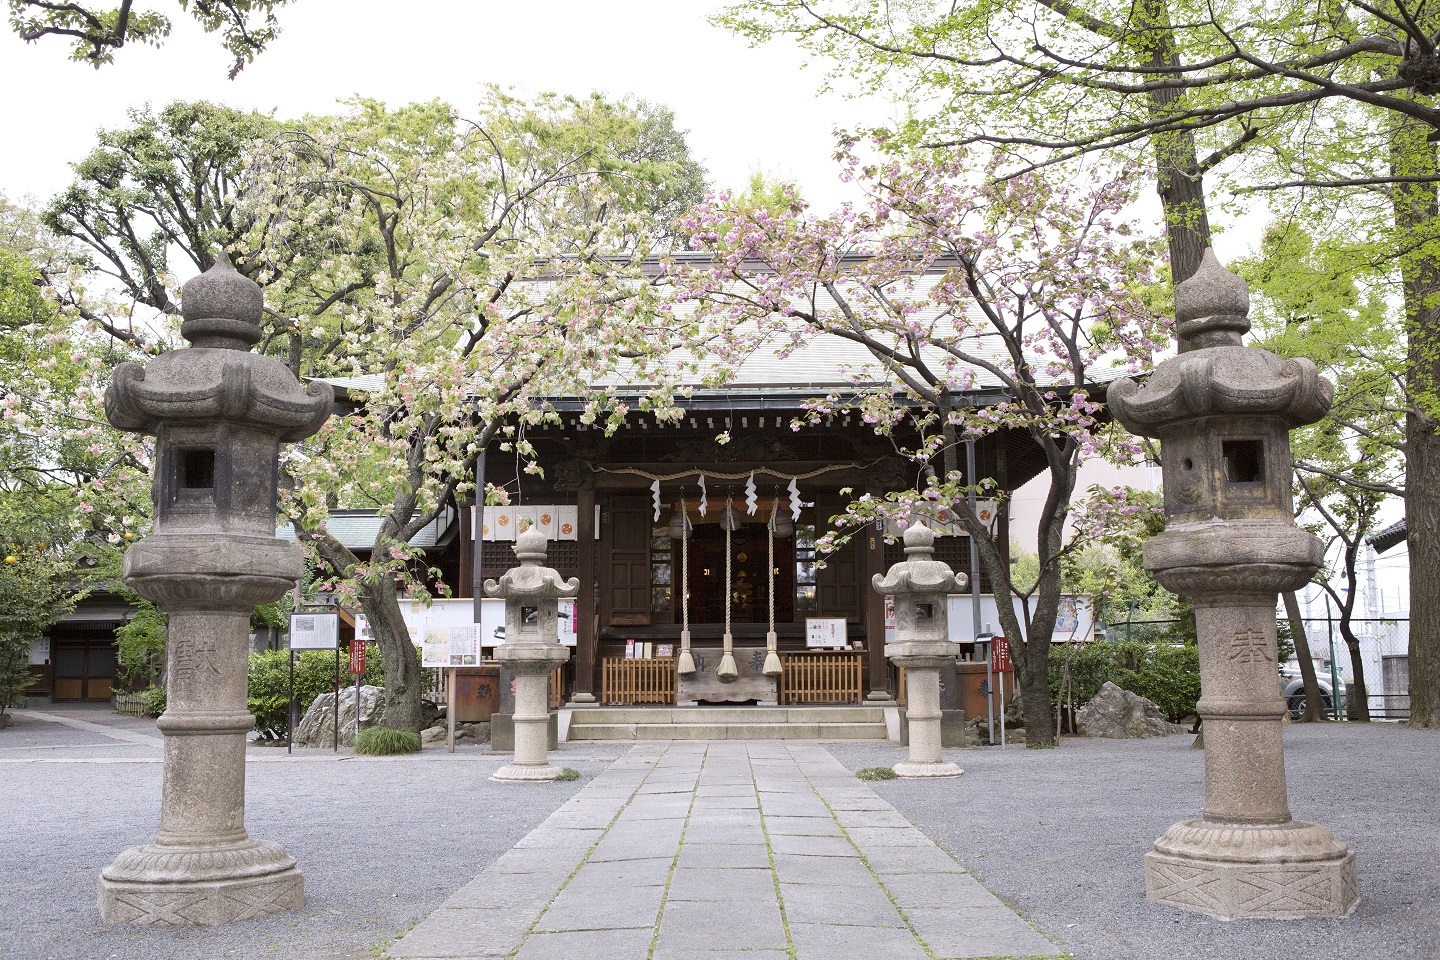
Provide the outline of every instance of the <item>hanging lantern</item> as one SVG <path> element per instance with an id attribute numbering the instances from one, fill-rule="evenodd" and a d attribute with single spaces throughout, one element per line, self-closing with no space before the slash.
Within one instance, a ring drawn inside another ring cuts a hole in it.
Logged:
<path id="1" fill-rule="evenodd" d="M 672 540 L 678 540 L 685 536 L 690 528 L 688 517 L 684 510 L 678 509 L 674 511 L 668 526 L 668 534 Z"/>
<path id="2" fill-rule="evenodd" d="M 785 539 L 791 537 L 794 533 L 794 525 L 793 521 L 789 515 L 785 513 L 777 513 L 770 521 L 772 531 L 777 538 Z"/>

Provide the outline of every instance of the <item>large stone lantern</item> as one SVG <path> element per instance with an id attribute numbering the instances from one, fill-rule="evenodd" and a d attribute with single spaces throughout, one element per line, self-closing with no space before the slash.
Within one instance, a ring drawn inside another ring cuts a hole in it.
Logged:
<path id="1" fill-rule="evenodd" d="M 506 600 L 505 642 L 497 648 L 496 658 L 515 675 L 514 742 L 514 762 L 498 770 L 492 778 L 501 781 L 549 781 L 558 776 L 562 770 L 548 763 L 548 678 L 553 669 L 569 659 L 569 650 L 558 642 L 558 599 L 578 596 L 579 579 L 563 580 L 554 569 L 541 565 L 547 554 L 547 540 L 544 533 L 533 527 L 518 535 L 515 550 L 521 564 L 494 580 L 485 580 L 485 594 Z"/>
<path id="2" fill-rule="evenodd" d="M 304 571 L 298 546 L 275 537 L 279 445 L 313 435 L 329 415 L 333 397 L 328 385 L 302 386 L 282 363 L 249 351 L 259 340 L 263 298 L 258 285 L 236 273 L 222 253 L 216 265 L 183 287 L 183 333 L 193 348 L 164 353 L 145 366 L 121 364 L 105 397 L 106 415 L 115 427 L 158 438 L 153 490 L 154 531 L 126 551 L 124 582 L 168 614 L 167 709 L 157 722 L 165 738 L 160 830 L 154 843 L 126 850 L 102 872 L 99 893 L 101 915 L 108 921 L 208 926 L 302 907 L 304 880 L 280 845 L 250 838 L 244 826 L 245 751 L 253 723 L 246 697 L 249 620 L 254 606 L 279 598 Z"/>
<path id="3" fill-rule="evenodd" d="M 1148 899 L 1222 918 L 1292 918 L 1347 915 L 1358 901 L 1354 854 L 1321 825 L 1292 820 L 1287 802 L 1282 735 L 1283 702 L 1277 677 L 1276 595 L 1299 587 L 1312 578 L 1323 558 L 1321 542 L 1293 524 L 1289 430 L 1324 418 L 1334 391 L 1308 360 L 1290 360 L 1240 343 L 1248 326 L 1248 291 L 1243 280 L 1225 271 L 1208 250 L 1199 272 L 1176 288 L 1177 333 L 1192 349 L 1160 364 L 1143 386 L 1127 379 L 1116 382 L 1109 390 L 1109 409 L 1129 431 L 1162 441 L 1165 531 L 1144 544 L 1144 566 L 1167 588 L 1191 601 L 1196 608 L 1202 688 L 1198 711 L 1205 724 L 1205 805 L 1201 819 L 1178 823 L 1158 840 L 1144 862 Z"/>
<path id="4" fill-rule="evenodd" d="M 948 619 L 948 595 L 962 590 L 969 581 L 965 575 L 956 576 L 945 562 L 933 559 L 934 532 L 919 522 L 905 529 L 903 539 L 907 559 L 893 565 L 885 575 L 875 575 L 871 584 L 878 593 L 894 597 L 896 642 L 885 644 L 885 655 L 906 672 L 907 718 L 909 729 L 909 760 L 895 765 L 894 770 L 899 777 L 954 777 L 964 772 L 956 765 L 942 760 L 940 681 L 940 669 L 955 663 L 960 645 L 949 640 Z"/>

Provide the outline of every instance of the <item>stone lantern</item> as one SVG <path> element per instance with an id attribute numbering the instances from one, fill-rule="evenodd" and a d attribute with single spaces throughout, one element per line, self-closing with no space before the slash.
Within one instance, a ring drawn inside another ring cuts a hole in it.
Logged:
<path id="1" fill-rule="evenodd" d="M 514 762 L 493 774 L 493 779 L 504 781 L 549 781 L 560 775 L 561 769 L 549 764 L 547 755 L 549 723 L 548 678 L 553 669 L 569 659 L 569 650 L 558 642 L 558 599 L 578 596 L 579 579 L 563 580 L 554 569 L 541 565 L 547 554 L 547 538 L 533 526 L 518 536 L 515 549 L 521 564 L 494 580 L 485 580 L 485 594 L 506 600 L 505 642 L 497 648 L 496 658 L 515 675 L 514 740 Z"/>
<path id="2" fill-rule="evenodd" d="M 152 494 L 155 510 L 153 532 L 132 546 L 124 557 L 124 581 L 168 615 L 167 708 L 157 724 L 165 738 L 160 830 L 154 843 L 123 851 L 101 874 L 99 897 L 102 916 L 108 921 L 209 926 L 302 907 L 304 879 L 278 844 L 249 838 L 244 826 L 245 751 L 253 722 L 246 699 L 249 620 L 254 606 L 279 598 L 304 573 L 299 547 L 275 537 L 279 446 L 314 434 L 330 414 L 333 391 L 323 383 L 303 387 L 282 363 L 249 351 L 261 338 L 262 293 L 258 285 L 236 273 L 222 253 L 216 264 L 182 289 L 183 333 L 193 347 L 164 353 L 145 366 L 121 364 L 105 397 L 106 417 L 117 427 L 158 438 Z"/>
<path id="3" fill-rule="evenodd" d="M 962 590 L 969 580 L 964 574 L 956 576 L 945 562 L 933 559 L 934 532 L 919 522 L 905 529 L 903 539 L 907 559 L 893 565 L 887 574 L 873 577 L 873 587 L 879 594 L 893 596 L 896 620 L 895 632 L 896 642 L 885 644 L 885 656 L 906 670 L 907 716 L 909 727 L 909 761 L 896 764 L 893 771 L 900 777 L 953 777 L 963 772 L 957 765 L 941 760 L 940 669 L 955 663 L 960 645 L 949 640 L 948 619 L 948 595 Z"/>
<path id="4" fill-rule="evenodd" d="M 1276 596 L 1307 583 L 1323 561 L 1321 542 L 1293 524 L 1289 429 L 1322 420 L 1330 406 L 1334 389 L 1307 359 L 1290 360 L 1240 343 L 1249 326 L 1247 284 L 1221 267 L 1210 250 L 1196 274 L 1176 288 L 1177 336 L 1190 341 L 1191 349 L 1160 364 L 1143 386 L 1127 379 L 1111 385 L 1108 404 L 1116 419 L 1131 432 L 1162 441 L 1165 531 L 1144 544 L 1144 564 L 1162 585 L 1192 602 L 1196 610 L 1202 689 L 1198 710 L 1205 724 L 1205 805 L 1201 819 L 1175 824 L 1145 857 L 1147 898 L 1222 918 L 1292 918 L 1348 915 L 1358 900 L 1354 854 L 1321 825 L 1292 820 L 1287 803 L 1282 735 L 1285 707 L 1277 679 Z"/>

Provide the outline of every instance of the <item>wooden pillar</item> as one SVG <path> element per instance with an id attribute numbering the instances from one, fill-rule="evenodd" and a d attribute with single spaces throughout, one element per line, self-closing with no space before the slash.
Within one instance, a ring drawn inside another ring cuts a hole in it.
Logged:
<path id="1" fill-rule="evenodd" d="M 585 478 L 577 492 L 578 516 L 577 528 L 578 564 L 577 575 L 580 581 L 576 612 L 578 621 L 574 684 L 571 698 L 573 703 L 594 703 L 596 660 L 596 567 L 595 490 L 592 478 Z"/>
<path id="2" fill-rule="evenodd" d="M 889 686 L 889 668 L 885 653 L 885 614 L 883 597 L 872 587 L 874 575 L 884 575 L 884 539 L 881 531 L 872 524 L 866 529 L 858 546 L 863 552 L 860 565 L 862 582 L 861 586 L 869 677 L 869 691 L 866 696 L 867 701 L 893 701 Z"/>
<path id="3" fill-rule="evenodd" d="M 460 598 L 473 598 L 477 592 L 474 580 L 474 541 L 477 534 L 473 524 L 474 508 L 473 503 L 463 503 L 458 506 L 459 516 L 459 527 L 458 546 L 459 552 L 458 581 L 455 585 L 455 597 Z"/>

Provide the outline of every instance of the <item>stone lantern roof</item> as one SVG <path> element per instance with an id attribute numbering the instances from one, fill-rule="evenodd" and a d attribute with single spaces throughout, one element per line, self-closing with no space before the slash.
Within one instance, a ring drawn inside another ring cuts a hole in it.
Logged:
<path id="1" fill-rule="evenodd" d="M 263 295 L 258 285 L 236 272 L 223 252 L 209 270 L 185 284 L 182 296 L 182 334 L 193 343 L 191 349 L 165 352 L 144 367 L 130 363 L 119 366 L 105 401 L 107 417 L 116 428 L 156 435 L 161 427 L 189 422 L 224 421 L 278 435 L 281 441 L 298 441 L 315 433 L 329 415 L 334 395 L 330 386 L 316 381 L 302 387 L 283 363 L 249 351 L 262 337 L 259 325 L 263 309 Z"/>
<path id="2" fill-rule="evenodd" d="M 1291 428 L 1317 422 L 1330 410 L 1334 387 L 1319 375 L 1313 362 L 1305 359 L 1285 359 L 1264 350 L 1243 346 L 1240 338 L 1251 328 L 1246 316 L 1249 302 L 1245 281 L 1222 268 L 1212 250 L 1207 250 L 1198 272 L 1176 287 L 1177 335 L 1192 342 L 1192 349 L 1160 364 L 1143 385 L 1127 377 L 1109 387 L 1107 404 L 1117 420 L 1132 433 L 1158 439 L 1180 424 L 1203 416 L 1277 417 Z"/>
<path id="3" fill-rule="evenodd" d="M 966 586 L 968 579 L 964 574 L 957 576 L 945 562 L 933 559 L 935 534 L 921 522 L 908 527 L 902 536 L 907 559 L 893 565 L 885 575 L 876 575 L 873 579 L 874 590 L 884 595 L 907 595 L 925 593 L 949 594 L 958 592 Z"/>

